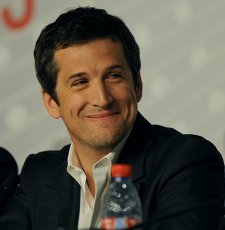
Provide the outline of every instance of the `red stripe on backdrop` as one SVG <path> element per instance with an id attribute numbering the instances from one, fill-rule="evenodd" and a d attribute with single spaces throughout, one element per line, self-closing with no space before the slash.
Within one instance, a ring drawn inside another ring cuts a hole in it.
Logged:
<path id="1" fill-rule="evenodd" d="M 16 29 L 20 29 L 20 28 L 24 27 L 29 24 L 32 18 L 34 10 L 34 0 L 23 0 L 24 2 L 24 7 L 25 9 L 23 15 L 22 14 L 21 18 L 15 18 L 14 19 L 13 14 L 9 7 L 7 7 L 3 8 L 2 12 L 3 20 L 8 28 L 12 29 L 12 30 Z"/>

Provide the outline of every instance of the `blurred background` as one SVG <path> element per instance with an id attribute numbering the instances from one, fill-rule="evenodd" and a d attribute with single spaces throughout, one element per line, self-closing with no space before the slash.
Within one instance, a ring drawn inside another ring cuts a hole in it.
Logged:
<path id="1" fill-rule="evenodd" d="M 70 142 L 62 121 L 50 118 L 43 106 L 40 91 L 40 87 L 36 79 L 34 68 L 33 53 L 34 44 L 42 28 L 68 9 L 80 6 L 94 6 L 100 8 L 104 8 L 109 12 L 122 18 L 131 30 L 140 46 L 142 62 L 142 69 L 141 73 L 144 85 L 143 99 L 139 104 L 139 109 L 151 123 L 162 125 L 175 128 L 184 133 L 192 133 L 203 136 L 215 145 L 225 158 L 225 0 L 219 0 L 132 0 L 112 1 L 98 0 L 94 1 L 56 0 L 0 0 L 0 112 L 0 145 L 9 150 L 17 160 L 20 168 L 28 154 L 50 149 L 57 149 Z"/>

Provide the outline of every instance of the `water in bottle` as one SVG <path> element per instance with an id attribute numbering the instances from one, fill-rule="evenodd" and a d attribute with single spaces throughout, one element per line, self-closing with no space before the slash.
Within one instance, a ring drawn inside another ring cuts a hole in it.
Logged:
<path id="1" fill-rule="evenodd" d="M 142 211 L 140 199 L 136 190 L 134 186 L 131 181 L 132 167 L 126 164 L 112 164 L 111 177 L 112 178 L 108 194 L 107 194 L 102 213 L 101 225 L 102 229 L 124 229 L 132 227 L 142 222 Z"/>

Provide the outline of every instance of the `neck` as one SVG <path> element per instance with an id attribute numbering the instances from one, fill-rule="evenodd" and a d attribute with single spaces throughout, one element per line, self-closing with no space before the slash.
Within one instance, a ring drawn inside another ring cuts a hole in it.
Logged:
<path id="1" fill-rule="evenodd" d="M 109 153 L 112 149 L 107 149 L 100 151 L 99 151 L 85 147 L 84 149 L 84 147 L 80 148 L 80 145 L 78 145 L 74 143 L 74 150 L 76 153 L 76 154 L 80 161 L 81 165 L 82 168 L 86 176 L 88 185 L 91 193 L 94 198 L 95 196 L 95 183 L 93 173 L 93 166 L 101 159 Z"/>

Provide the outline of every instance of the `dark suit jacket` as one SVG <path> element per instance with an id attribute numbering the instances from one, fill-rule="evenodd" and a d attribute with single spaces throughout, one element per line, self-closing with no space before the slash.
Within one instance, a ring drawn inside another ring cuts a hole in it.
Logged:
<path id="1" fill-rule="evenodd" d="M 18 169 L 17 164 L 15 160 L 11 154 L 5 149 L 2 147 L 0 147 L 0 215 L 1 215 L 5 208 L 5 207 L 12 197 L 16 189 L 18 182 Z"/>
<path id="2" fill-rule="evenodd" d="M 214 230 L 218 229 L 220 221 L 223 216 L 224 182 L 223 177 L 224 169 L 222 157 L 214 146 L 209 142 L 201 137 L 192 135 L 183 135 L 175 130 L 151 124 L 138 114 L 134 127 L 119 157 L 118 162 L 123 163 L 130 163 L 133 167 L 133 182 L 139 193 L 143 207 L 144 222 L 148 223 L 146 229 L 159 230 L 190 230 Z M 53 230 L 62 229 L 73 230 L 77 228 L 79 213 L 79 202 L 80 188 L 78 184 L 66 171 L 69 145 L 58 151 L 48 151 L 29 156 L 24 165 L 21 175 L 21 184 L 15 197 L 0 220 L 0 230 Z"/>
<path id="3" fill-rule="evenodd" d="M 0 147 L 0 187 L 4 182 L 7 177 L 12 173 L 18 174 L 18 169 L 17 164 L 15 160 L 11 154 L 5 149 L 2 147 Z"/>

